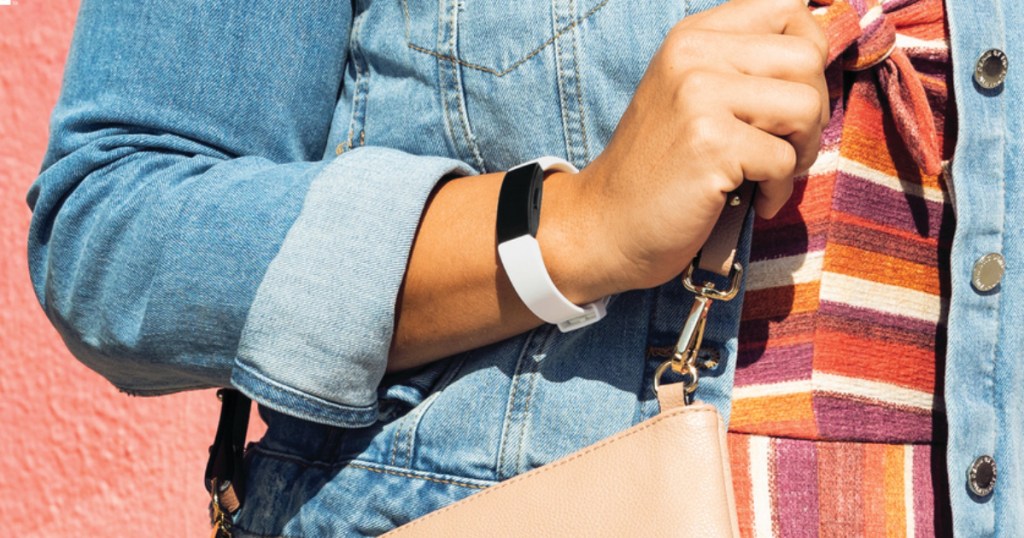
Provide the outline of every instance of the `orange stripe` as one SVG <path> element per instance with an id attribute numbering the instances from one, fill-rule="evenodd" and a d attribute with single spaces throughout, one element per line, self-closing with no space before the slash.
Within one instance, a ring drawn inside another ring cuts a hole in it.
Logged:
<path id="1" fill-rule="evenodd" d="M 915 232 L 906 231 L 890 227 L 850 214 L 840 212 L 836 212 L 834 215 L 837 222 L 865 228 L 884 233 L 897 237 L 903 240 L 916 242 L 920 244 L 932 247 L 938 245 L 938 239 L 933 237 L 923 237 L 919 234 Z"/>
<path id="2" fill-rule="evenodd" d="M 896 177 L 911 184 L 915 184 L 934 189 L 942 189 L 942 183 L 938 175 L 921 174 L 916 168 L 909 170 L 898 170 L 892 157 L 888 151 L 877 151 L 876 146 L 871 144 L 854 147 L 844 147 L 841 155 L 884 174 Z M 871 107 L 870 117 L 866 114 L 856 114 L 858 120 L 854 121 L 848 114 L 843 134 L 844 138 L 850 137 L 859 138 L 863 140 L 884 140 L 882 116 L 878 109 Z M 859 103 L 859 111 L 866 111 L 868 103 Z"/>
<path id="3" fill-rule="evenodd" d="M 777 228 L 795 224 L 800 224 L 806 226 L 810 229 L 815 223 L 827 223 L 831 211 L 830 204 L 820 202 L 824 200 L 831 200 L 836 176 L 835 169 L 827 172 L 811 176 L 805 180 L 794 183 L 794 191 L 790 199 L 775 218 L 768 220 L 758 218 L 754 221 L 756 229 L 760 230 Z"/>
<path id="4" fill-rule="evenodd" d="M 904 448 L 900 445 L 883 445 L 885 449 L 884 481 L 884 499 L 886 519 L 886 536 L 906 536 L 906 519 L 904 481 Z"/>
<path id="5" fill-rule="evenodd" d="M 851 377 L 889 383 L 929 393 L 934 390 L 936 375 L 934 349 L 911 346 L 871 338 L 867 335 L 854 335 L 820 329 L 815 338 L 814 370 Z"/>
<path id="6" fill-rule="evenodd" d="M 868 480 L 864 479 L 863 458 L 864 444 L 832 443 L 820 443 L 818 457 L 819 496 L 820 536 L 827 537 L 846 538 L 852 536 L 866 536 L 863 518 L 864 513 L 863 482 L 872 481 L 874 477 L 870 475 Z"/>
<path id="7" fill-rule="evenodd" d="M 887 506 L 883 501 L 885 484 L 883 480 L 869 479 L 863 481 L 864 515 L 864 535 L 869 536 L 884 536 L 886 529 L 886 514 Z M 865 444 L 863 466 L 865 476 L 876 477 L 885 470 L 886 458 L 886 446 L 881 444 Z"/>
<path id="8" fill-rule="evenodd" d="M 734 400 L 730 419 L 729 430 L 735 432 L 813 439 L 818 436 L 812 404 L 812 393 L 801 393 Z"/>
<path id="9" fill-rule="evenodd" d="M 940 296 L 940 278 L 938 268 L 911 262 L 898 258 L 832 242 L 826 248 L 824 270 L 880 283 L 914 290 Z"/>
<path id="10" fill-rule="evenodd" d="M 752 487 L 750 475 L 749 440 L 749 436 L 730 432 L 728 436 L 728 446 L 732 478 L 740 532 L 743 537 L 754 537 L 754 523 Z"/>
<path id="11" fill-rule="evenodd" d="M 749 320 L 784 318 L 789 315 L 804 312 L 817 311 L 819 303 L 820 282 L 811 282 L 802 284 L 757 290 L 747 292 L 743 306 L 742 319 Z"/>

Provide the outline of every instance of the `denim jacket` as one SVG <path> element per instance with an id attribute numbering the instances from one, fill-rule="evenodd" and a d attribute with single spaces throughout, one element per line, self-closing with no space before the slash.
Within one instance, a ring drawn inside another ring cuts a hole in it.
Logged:
<path id="1" fill-rule="evenodd" d="M 437 182 L 447 177 L 498 171 L 544 154 L 562 157 L 582 168 L 602 151 L 654 52 L 670 27 L 684 16 L 713 6 L 721 0 L 567 0 L 506 2 L 393 0 L 216 2 L 84 0 L 41 174 L 28 195 L 33 212 L 29 258 L 35 291 L 47 314 L 75 356 L 127 393 L 155 395 L 196 388 L 233 385 L 256 400 L 269 426 L 267 437 L 249 452 L 250 490 L 236 530 L 242 536 L 373 535 L 622 430 L 656 412 L 649 383 L 657 363 L 644 350 L 672 344 L 691 300 L 678 282 L 613 297 L 606 320 L 568 335 L 549 326 L 409 372 L 384 377 L 398 293 L 423 206 Z M 952 258 L 945 404 L 948 421 L 948 469 L 955 529 L 961 535 L 1024 536 L 1024 285 L 1024 69 L 1024 4 L 1014 0 L 949 1 L 959 131 L 953 173 L 957 226 Z M 715 305 L 704 344 L 722 357 L 717 368 L 702 377 L 698 394 L 728 417 L 741 300 Z M 975 61 L 993 47 L 1009 55 L 1008 75 L 1002 87 L 986 91 L 973 81 Z M 993 455 L 999 467 L 993 496 L 972 497 L 964 476 L 976 456 Z M 1006 257 L 1006 273 L 999 287 L 983 294 L 970 285 L 974 261 L 991 252 Z"/>

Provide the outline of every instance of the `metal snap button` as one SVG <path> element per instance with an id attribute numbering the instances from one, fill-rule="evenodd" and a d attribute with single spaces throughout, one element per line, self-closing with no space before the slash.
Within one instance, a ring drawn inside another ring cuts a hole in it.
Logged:
<path id="1" fill-rule="evenodd" d="M 980 497 L 985 497 L 991 494 L 994 488 L 997 476 L 997 469 L 995 461 L 991 456 L 983 455 L 975 460 L 968 471 L 968 486 L 972 493 Z"/>
<path id="2" fill-rule="evenodd" d="M 1005 272 L 1005 260 L 999 253 L 990 253 L 977 260 L 973 268 L 972 275 L 972 284 L 977 291 L 986 292 L 992 290 L 999 284 Z"/>
<path id="3" fill-rule="evenodd" d="M 991 49 L 984 52 L 977 61 L 975 68 L 974 78 L 978 85 L 985 89 L 993 89 L 1001 85 L 1005 81 L 1008 65 L 1008 59 L 1005 53 L 998 49 Z"/>

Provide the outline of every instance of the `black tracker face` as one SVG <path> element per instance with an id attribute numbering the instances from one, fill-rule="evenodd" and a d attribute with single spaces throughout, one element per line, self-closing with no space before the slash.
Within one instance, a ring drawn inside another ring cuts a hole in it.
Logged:
<path id="1" fill-rule="evenodd" d="M 535 237 L 539 226 L 540 207 L 541 203 L 544 171 L 537 163 L 511 170 L 505 176 L 500 191 L 497 212 L 497 240 L 499 244 L 527 234 Z"/>

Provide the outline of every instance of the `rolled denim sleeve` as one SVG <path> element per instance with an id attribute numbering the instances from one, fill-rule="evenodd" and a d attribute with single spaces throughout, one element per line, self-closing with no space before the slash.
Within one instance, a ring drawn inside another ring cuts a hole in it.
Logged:
<path id="1" fill-rule="evenodd" d="M 249 313 L 232 378 L 233 384 L 256 400 L 308 420 L 346 426 L 367 425 L 377 420 L 376 388 L 383 375 L 392 337 L 397 294 L 402 282 L 420 213 L 437 179 L 450 174 L 469 174 L 468 168 L 446 159 L 410 157 L 394 150 L 363 148 L 351 151 L 327 166 L 309 189 L 302 209 L 262 280 Z"/>
<path id="2" fill-rule="evenodd" d="M 424 204 L 440 178 L 472 172 L 459 161 L 380 148 L 360 148 L 331 159 L 322 159 L 343 77 L 352 14 L 349 2 L 212 2 L 87 0 L 82 3 L 60 97 L 52 117 L 50 142 L 40 175 L 27 194 L 33 212 L 29 241 L 29 270 L 39 302 L 73 354 L 124 391 L 144 396 L 233 384 L 266 405 L 319 422 L 360 427 L 376 420 L 375 388 L 383 374 L 394 323 L 395 302 Z"/>

